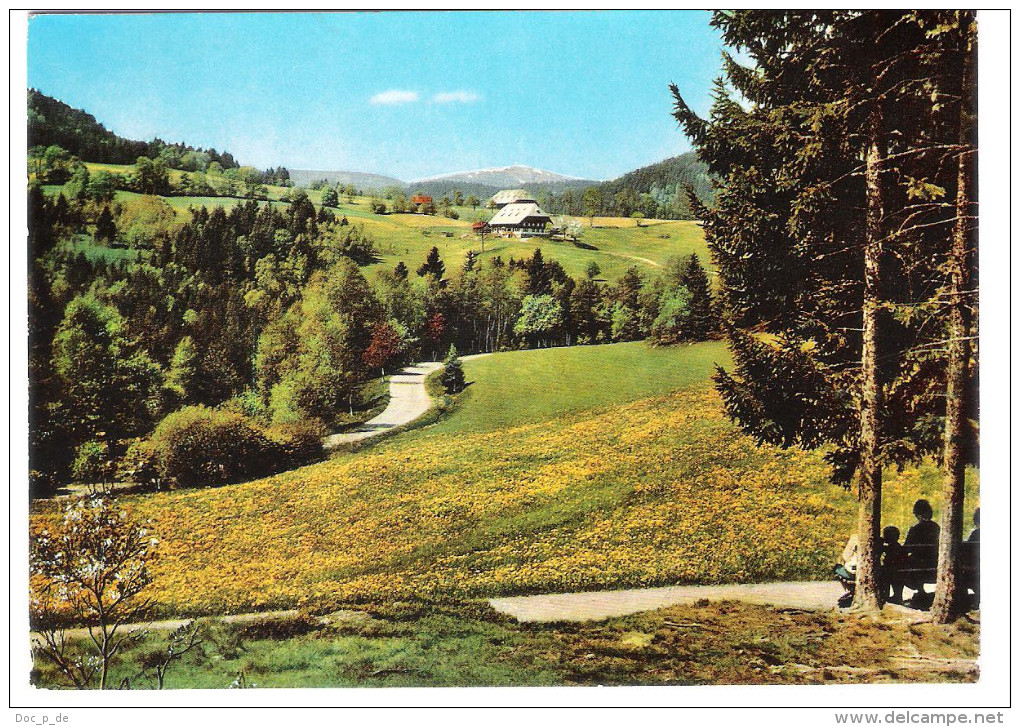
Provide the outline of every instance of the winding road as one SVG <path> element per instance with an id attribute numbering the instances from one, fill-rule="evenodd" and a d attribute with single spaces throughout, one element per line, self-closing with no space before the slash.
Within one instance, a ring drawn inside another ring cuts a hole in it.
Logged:
<path id="1" fill-rule="evenodd" d="M 382 413 L 352 430 L 327 436 L 323 442 L 326 450 L 330 450 L 376 436 L 414 421 L 426 413 L 431 407 L 432 401 L 425 388 L 425 378 L 443 365 L 437 362 L 424 362 L 404 367 L 390 377 L 390 401 Z"/>

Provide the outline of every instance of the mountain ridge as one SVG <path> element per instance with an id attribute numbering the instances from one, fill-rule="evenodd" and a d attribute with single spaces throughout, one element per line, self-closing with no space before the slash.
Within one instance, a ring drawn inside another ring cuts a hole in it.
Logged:
<path id="1" fill-rule="evenodd" d="M 347 170 L 323 170 L 289 169 L 291 179 L 296 186 L 309 186 L 314 182 L 325 179 L 329 184 L 350 184 L 363 189 L 382 189 L 389 186 L 406 187 L 408 183 L 395 177 L 377 173 Z"/>
<path id="2" fill-rule="evenodd" d="M 588 183 L 597 184 L 600 180 L 589 180 L 520 164 L 509 165 L 448 173 L 410 180 L 409 185 L 433 182 L 461 181 L 495 186 L 537 184 L 558 184 Z"/>

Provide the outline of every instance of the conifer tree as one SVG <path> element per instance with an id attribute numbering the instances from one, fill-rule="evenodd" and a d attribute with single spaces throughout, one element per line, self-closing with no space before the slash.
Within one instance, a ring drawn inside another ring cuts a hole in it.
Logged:
<path id="1" fill-rule="evenodd" d="M 418 268 L 417 273 L 420 277 L 430 276 L 436 281 L 442 280 L 445 270 L 445 265 L 441 259 L 438 248 L 434 246 L 430 250 L 424 263 Z"/>
<path id="2" fill-rule="evenodd" d="M 727 83 L 719 82 L 709 121 L 694 116 L 674 85 L 677 117 L 720 182 L 713 209 L 698 209 L 720 276 L 722 297 L 734 359 L 734 373 L 718 370 L 716 380 L 730 416 L 762 441 L 813 448 L 828 443 L 835 481 L 858 483 L 860 557 L 855 605 L 866 609 L 880 605 L 878 549 L 882 465 L 937 455 L 941 439 L 930 423 L 946 415 L 937 390 L 945 381 L 944 361 L 932 353 L 933 333 L 942 330 L 943 311 L 937 301 L 945 274 L 930 264 L 947 256 L 947 205 L 938 199 L 956 186 L 944 163 L 956 140 L 945 138 L 954 84 L 951 55 L 940 35 L 952 34 L 953 23 L 939 22 L 932 12 L 839 11 L 791 12 L 718 12 L 712 17 L 727 44 L 747 52 L 755 65 L 745 68 L 725 58 Z M 728 94 L 731 87 L 750 103 L 741 105 Z"/>
<path id="3" fill-rule="evenodd" d="M 116 239 L 117 229 L 108 205 L 104 205 L 96 223 L 95 239 L 99 241 L 111 242 Z"/>
<path id="4" fill-rule="evenodd" d="M 450 348 L 444 363 L 444 367 L 441 376 L 441 382 L 447 393 L 452 394 L 460 392 L 465 387 L 465 379 L 462 365 L 455 345 L 451 344 Z"/>
<path id="5" fill-rule="evenodd" d="M 955 215 L 948 265 L 949 278 L 945 297 L 949 311 L 946 333 L 948 345 L 943 461 L 943 505 L 935 600 L 932 609 L 933 620 L 938 623 L 949 622 L 961 613 L 965 606 L 966 593 L 959 575 L 959 547 L 963 532 L 964 473 L 970 436 L 967 418 L 973 411 L 973 388 L 969 386 L 972 352 L 971 342 L 976 331 L 973 323 L 976 294 L 972 284 L 975 255 L 976 206 L 973 194 L 973 174 L 975 166 L 974 125 L 976 30 L 974 16 L 966 12 L 957 14 L 954 39 L 958 44 L 957 53 L 962 69 L 957 138 L 959 148 L 956 159 L 957 183 L 955 202 Z M 944 22 L 939 27 L 952 25 Z"/>
<path id="6" fill-rule="evenodd" d="M 709 337 L 716 329 L 715 315 L 708 275 L 701 263 L 697 255 L 692 253 L 685 263 L 681 271 L 679 283 L 690 293 L 689 313 L 687 323 L 687 337 L 692 340 L 703 340 Z"/>

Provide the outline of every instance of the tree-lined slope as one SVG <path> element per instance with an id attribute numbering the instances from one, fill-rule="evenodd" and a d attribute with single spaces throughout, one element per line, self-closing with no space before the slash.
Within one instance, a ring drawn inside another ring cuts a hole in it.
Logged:
<path id="1" fill-rule="evenodd" d="M 174 147 L 182 153 L 199 152 L 206 154 L 209 161 L 215 161 L 225 168 L 238 166 L 232 156 L 228 152 L 217 153 L 215 149 L 203 150 L 183 144 L 168 144 L 158 139 L 149 142 L 126 139 L 105 128 L 94 116 L 81 109 L 77 109 L 31 88 L 28 92 L 28 147 L 49 147 L 56 144 L 77 157 L 90 161 L 132 165 L 139 156 L 156 158 L 165 147 Z"/>

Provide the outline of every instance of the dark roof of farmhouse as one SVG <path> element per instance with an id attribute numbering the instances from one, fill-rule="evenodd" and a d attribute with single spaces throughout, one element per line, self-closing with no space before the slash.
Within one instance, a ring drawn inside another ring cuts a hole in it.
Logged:
<path id="1" fill-rule="evenodd" d="M 522 189 L 512 189 L 508 190 L 502 190 L 498 192 L 491 198 L 491 202 L 496 205 L 505 205 L 524 200 L 532 200 L 530 193 L 526 190 Z"/>
<path id="2" fill-rule="evenodd" d="M 503 225 L 518 225 L 529 219 L 536 221 L 544 221 L 551 222 L 551 218 L 533 201 L 527 202 L 516 202 L 507 205 L 497 212 L 489 222 L 490 226 Z"/>

